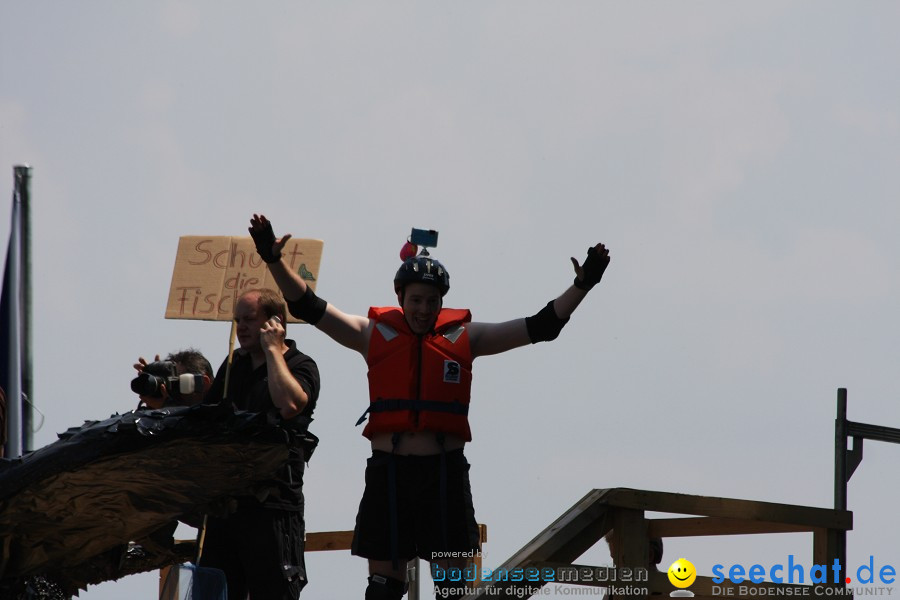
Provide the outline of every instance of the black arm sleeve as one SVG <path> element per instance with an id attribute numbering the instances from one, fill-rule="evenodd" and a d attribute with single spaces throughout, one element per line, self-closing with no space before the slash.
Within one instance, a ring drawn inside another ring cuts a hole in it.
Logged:
<path id="1" fill-rule="evenodd" d="M 299 300 L 286 302 L 289 311 L 291 315 L 308 323 L 315 326 L 325 313 L 327 302 L 317 296 L 308 285 L 305 292 Z"/>
<path id="2" fill-rule="evenodd" d="M 564 326 L 569 320 L 569 318 L 561 319 L 557 316 L 553 308 L 553 301 L 549 301 L 547 305 L 534 315 L 525 319 L 527 331 L 532 344 L 544 341 L 551 341 L 556 339 Z"/>

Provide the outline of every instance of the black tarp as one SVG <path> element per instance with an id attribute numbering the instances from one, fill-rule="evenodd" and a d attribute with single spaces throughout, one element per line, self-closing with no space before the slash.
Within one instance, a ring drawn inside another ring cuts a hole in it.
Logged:
<path id="1" fill-rule="evenodd" d="M 7 598 L 35 578 L 57 584 L 68 595 L 87 585 L 181 561 L 189 550 L 173 546 L 171 536 L 175 521 L 210 513 L 223 514 L 237 497 L 251 495 L 262 499 L 273 486 L 272 476 L 287 461 L 289 444 L 296 443 L 306 425 L 286 425 L 266 414 L 235 412 L 223 406 L 201 405 L 130 412 L 68 430 L 54 443 L 16 459 L 0 459 L 0 596 Z M 137 541 L 142 544 L 129 550 L 128 543 Z"/>

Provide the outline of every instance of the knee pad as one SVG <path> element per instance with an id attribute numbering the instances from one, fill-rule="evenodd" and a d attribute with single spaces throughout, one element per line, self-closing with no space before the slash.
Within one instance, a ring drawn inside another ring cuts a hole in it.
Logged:
<path id="1" fill-rule="evenodd" d="M 434 582 L 434 597 L 443 600 L 458 600 L 464 596 L 466 583 L 462 581 L 453 581 L 443 580 Z"/>
<path id="2" fill-rule="evenodd" d="M 400 600 L 408 590 L 408 584 L 397 579 L 377 574 L 373 574 L 368 579 L 368 584 L 365 595 L 365 600 Z"/>

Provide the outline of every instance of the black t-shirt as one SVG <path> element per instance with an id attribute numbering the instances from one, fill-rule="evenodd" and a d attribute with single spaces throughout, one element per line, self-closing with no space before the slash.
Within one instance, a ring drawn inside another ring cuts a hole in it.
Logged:
<path id="1" fill-rule="evenodd" d="M 229 381 L 227 399 L 239 410 L 267 413 L 278 413 L 268 389 L 268 371 L 265 362 L 254 370 L 251 356 L 238 350 L 234 355 Z M 263 502 L 263 507 L 287 510 L 302 510 L 302 481 L 304 457 L 299 447 L 291 449 L 288 465 L 278 473 L 276 481 L 278 489 Z M 283 354 L 288 369 L 301 386 L 308 397 L 308 401 L 300 415 L 311 419 L 318 398 L 320 383 L 318 369 L 314 359 L 297 350 L 294 340 L 284 340 L 289 349 Z M 214 381 L 205 398 L 205 403 L 218 403 L 223 400 L 227 358 L 218 370 Z"/>

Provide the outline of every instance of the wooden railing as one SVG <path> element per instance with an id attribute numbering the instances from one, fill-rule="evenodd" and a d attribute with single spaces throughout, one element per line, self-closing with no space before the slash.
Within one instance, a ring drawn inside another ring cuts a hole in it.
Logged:
<path id="1" fill-rule="evenodd" d="M 813 534 L 812 559 L 816 565 L 832 565 L 845 544 L 846 532 L 852 528 L 852 513 L 847 511 L 753 501 L 618 488 L 593 490 L 500 566 L 496 571 L 506 573 L 528 569 L 537 576 L 520 580 L 483 581 L 474 592 L 472 598 L 524 598 L 535 592 L 549 581 L 596 587 L 607 587 L 626 571 L 630 581 L 617 580 L 617 588 L 626 590 L 615 597 L 644 598 L 653 594 L 668 596 L 674 589 L 666 574 L 648 568 L 651 537 L 659 538 L 808 532 Z M 616 568 L 574 564 L 576 560 L 609 533 L 614 554 L 613 559 Z M 756 599 L 789 592 L 772 588 L 801 587 L 793 584 L 763 583 L 757 584 L 747 583 L 748 595 L 740 596 L 737 589 L 726 596 L 735 600 Z M 699 576 L 689 588 L 697 599 L 715 598 L 712 578 Z M 678 518 L 648 519 L 644 514 L 648 511 L 692 516 Z M 593 575 L 587 580 L 570 577 L 574 569 Z M 815 595 L 811 589 L 805 591 L 811 596 Z M 541 574 L 553 574 L 549 579 Z"/>

